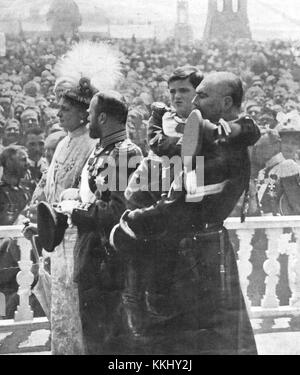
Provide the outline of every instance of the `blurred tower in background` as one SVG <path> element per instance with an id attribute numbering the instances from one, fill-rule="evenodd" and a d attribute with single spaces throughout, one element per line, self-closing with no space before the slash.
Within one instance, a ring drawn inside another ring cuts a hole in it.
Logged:
<path id="1" fill-rule="evenodd" d="M 189 4 L 187 0 L 177 0 L 177 21 L 175 25 L 175 29 L 174 34 L 177 45 L 187 45 L 191 43 L 193 39 L 193 35 L 192 28 L 189 22 Z"/>
<path id="2" fill-rule="evenodd" d="M 228 38 L 239 39 L 244 38 L 251 39 L 251 34 L 247 10 L 247 0 L 208 0 L 208 11 L 204 35 L 204 40 L 217 39 L 223 39 Z"/>
<path id="3" fill-rule="evenodd" d="M 47 22 L 51 29 L 52 35 L 56 36 L 63 35 L 68 36 L 72 36 L 79 31 L 78 29 L 82 22 L 81 15 L 78 6 L 76 2 L 72 0 L 53 0 L 50 6 L 49 10 L 47 14 Z"/>

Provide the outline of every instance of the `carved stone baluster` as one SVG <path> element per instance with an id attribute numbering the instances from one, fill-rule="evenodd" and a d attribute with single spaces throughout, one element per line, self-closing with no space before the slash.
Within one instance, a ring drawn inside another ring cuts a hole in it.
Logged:
<path id="1" fill-rule="evenodd" d="M 77 285 L 73 280 L 74 254 L 74 247 L 77 236 L 77 228 L 66 230 L 63 241 L 55 250 L 51 256 L 51 267 L 52 285 L 51 290 L 52 294 L 51 307 L 51 350 L 53 355 L 78 355 L 84 353 L 82 337 L 81 321 L 79 314 L 78 292 Z"/>
<path id="2" fill-rule="evenodd" d="M 237 261 L 240 279 L 241 288 L 243 293 L 246 305 L 249 307 L 251 306 L 251 302 L 247 295 L 247 289 L 249 285 L 249 281 L 248 277 L 249 277 L 252 271 L 252 265 L 249 260 L 251 255 L 252 250 L 251 241 L 254 234 L 254 230 L 244 229 L 240 229 L 236 232 L 239 239 L 238 261 Z"/>
<path id="3" fill-rule="evenodd" d="M 30 256 L 32 247 L 31 243 L 26 239 L 21 237 L 17 239 L 18 246 L 20 247 L 21 254 L 21 258 L 18 263 L 20 270 L 16 278 L 17 282 L 19 286 L 18 292 L 19 298 L 19 304 L 15 313 L 15 317 L 14 319 L 16 322 L 33 320 L 33 312 L 31 309 L 29 302 L 29 298 L 31 294 L 31 286 L 34 280 L 34 276 L 31 271 L 32 263 Z"/>
<path id="4" fill-rule="evenodd" d="M 4 316 L 5 318 L 6 312 L 6 299 L 4 294 L 0 292 L 0 318 L 1 320 Z"/>
<path id="5" fill-rule="evenodd" d="M 290 286 L 292 290 L 292 296 L 290 299 L 290 305 L 294 307 L 300 307 L 300 228 L 296 228 L 295 227 L 294 232 L 296 239 L 296 248 L 294 254 L 294 261 L 292 267 L 293 277 L 290 277 L 294 280 L 293 281 L 290 285 Z"/>
<path id="6" fill-rule="evenodd" d="M 267 259 L 264 263 L 263 268 L 267 275 L 265 283 L 266 283 L 266 289 L 265 294 L 262 300 L 262 307 L 267 308 L 275 308 L 279 307 L 279 300 L 276 294 L 276 288 L 279 278 L 280 269 L 280 265 L 277 259 L 279 255 L 279 240 L 282 233 L 282 229 L 273 229 L 266 229 L 266 235 L 268 242 L 268 247 L 266 253 Z"/>

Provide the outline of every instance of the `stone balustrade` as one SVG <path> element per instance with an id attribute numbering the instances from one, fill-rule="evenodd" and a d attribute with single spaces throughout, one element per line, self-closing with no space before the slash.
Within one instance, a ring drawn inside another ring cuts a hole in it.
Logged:
<path id="1" fill-rule="evenodd" d="M 235 232 L 239 240 L 237 255 L 237 260 L 242 290 L 245 298 L 252 321 L 261 321 L 268 318 L 274 323 L 274 319 L 279 318 L 289 318 L 289 322 L 293 322 L 293 328 L 298 330 L 300 327 L 299 323 L 300 309 L 300 216 L 280 216 L 276 217 L 270 216 L 265 216 L 261 217 L 253 217 L 247 218 L 245 223 L 241 223 L 239 218 L 231 218 L 226 221 L 225 225 L 228 230 Z M 260 306 L 253 306 L 252 302 L 248 296 L 249 278 L 252 272 L 252 264 L 250 260 L 253 249 L 252 240 L 256 230 L 264 231 L 266 238 L 266 246 L 265 253 L 266 259 L 263 263 L 263 269 L 266 275 L 264 282 L 265 286 L 265 292 L 261 301 Z M 285 286 L 291 290 L 291 297 L 288 304 L 280 305 L 277 293 L 277 288 L 279 280 L 280 268 L 279 256 L 285 253 L 288 257 L 288 285 Z"/>
<path id="2" fill-rule="evenodd" d="M 245 223 L 240 223 L 240 218 L 231 218 L 226 221 L 225 225 L 230 232 L 235 232 L 238 241 L 237 252 L 237 258 L 242 290 L 252 319 L 262 319 L 268 317 L 300 317 L 300 216 L 276 217 L 264 216 L 266 217 L 255 217 L 247 218 Z M 12 226 L 10 227 L 0 227 L 0 238 L 9 237 L 16 238 L 21 250 L 21 257 L 19 263 L 20 271 L 17 276 L 17 280 L 19 287 L 18 293 L 20 298 L 18 309 L 15 313 L 15 322 L 28 321 L 33 320 L 33 315 L 29 303 L 30 287 L 33 281 L 33 275 L 31 271 L 32 262 L 30 258 L 31 243 L 23 238 L 21 231 L 23 226 Z M 265 284 L 265 291 L 261 301 L 260 306 L 254 306 L 247 292 L 249 287 L 254 281 L 249 279 L 253 269 L 250 257 L 253 251 L 252 239 L 256 230 L 264 230 L 267 241 L 265 252 L 266 259 L 263 264 L 263 269 L 266 275 L 264 282 Z M 276 291 L 279 279 L 280 265 L 278 258 L 280 254 L 286 254 L 288 257 L 288 285 L 291 291 L 291 296 L 289 299 L 289 303 L 284 306 L 280 305 L 278 296 Z M 72 249 L 67 245 L 68 239 L 74 244 L 75 229 L 71 229 L 65 241 L 64 250 L 68 252 L 66 266 L 63 271 L 66 273 L 64 282 L 70 283 L 72 271 L 72 261 L 70 261 L 72 254 Z M 3 312 L 3 298 L 0 294 L 0 313 Z"/>
<path id="3" fill-rule="evenodd" d="M 33 312 L 31 309 L 29 302 L 29 297 L 31 293 L 31 286 L 34 280 L 34 276 L 31 270 L 33 263 L 30 256 L 32 246 L 30 242 L 23 237 L 22 232 L 23 226 L 0 226 L 0 238 L 7 238 L 7 237 L 15 239 L 21 251 L 20 254 L 20 260 L 18 261 L 18 265 L 20 269 L 19 273 L 17 275 L 17 282 L 19 286 L 18 290 L 19 300 L 19 304 L 16 312 L 14 318 L 15 322 L 29 321 L 33 321 Z M 5 308 L 2 304 L 0 307 L 0 311 L 4 312 Z M 0 302 L 4 303 L 3 294 L 2 295 L 2 299 L 0 296 Z M 1 271 L 1 264 L 0 266 L 0 273 Z"/>

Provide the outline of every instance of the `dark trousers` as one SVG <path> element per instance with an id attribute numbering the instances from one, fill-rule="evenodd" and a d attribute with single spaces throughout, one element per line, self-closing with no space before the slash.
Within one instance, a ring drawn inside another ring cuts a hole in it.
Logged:
<path id="1" fill-rule="evenodd" d="M 222 282 L 220 270 L 221 256 L 221 248 L 220 233 L 216 232 L 200 235 L 195 239 L 191 236 L 181 241 L 177 250 L 173 242 L 169 250 L 167 243 L 159 243 L 153 244 L 153 255 L 147 259 L 148 267 L 143 261 L 139 262 L 135 259 L 130 265 L 137 267 L 135 271 L 131 268 L 128 274 L 138 282 L 135 286 L 133 281 L 126 290 L 126 302 L 123 306 L 127 320 L 128 333 L 118 339 L 127 350 L 126 354 L 206 355 L 211 354 L 230 355 L 257 354 L 255 340 L 240 286 L 236 260 L 225 228 L 222 235 L 224 255 L 225 274 Z M 149 279 L 141 282 L 143 275 Z M 151 264 L 152 272 L 148 272 Z M 144 288 L 144 294 L 139 285 Z M 131 324 L 136 321 L 136 326 Z"/>

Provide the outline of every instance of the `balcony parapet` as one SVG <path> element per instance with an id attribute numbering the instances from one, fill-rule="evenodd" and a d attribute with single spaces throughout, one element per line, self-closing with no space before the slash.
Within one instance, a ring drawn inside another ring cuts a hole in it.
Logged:
<path id="1" fill-rule="evenodd" d="M 239 218 L 229 218 L 225 223 L 225 227 L 230 231 L 235 232 L 238 239 L 237 256 L 237 261 L 242 289 L 251 318 L 257 319 L 269 317 L 273 319 L 281 317 L 295 319 L 300 317 L 300 216 L 263 216 L 264 217 L 247 217 L 245 222 L 241 223 Z M 33 277 L 31 270 L 32 264 L 30 257 L 31 243 L 23 238 L 22 231 L 23 226 L 2 226 L 0 230 L 0 238 L 8 237 L 15 238 L 21 250 L 21 255 L 19 263 L 20 271 L 17 276 L 17 280 L 19 287 L 18 293 L 20 297 L 19 305 L 15 315 L 15 322 L 32 321 L 34 317 L 29 304 L 29 299 Z M 260 306 L 253 306 L 247 292 L 250 285 L 257 281 L 248 279 L 252 273 L 253 267 L 251 260 L 253 249 L 252 239 L 257 228 L 264 231 L 267 239 L 265 253 L 266 259 L 263 263 L 263 269 L 266 275 L 264 282 L 265 286 L 265 293 L 262 298 Z M 288 258 L 288 286 L 291 291 L 291 297 L 287 306 L 280 306 L 279 300 L 276 290 L 279 281 L 280 265 L 278 260 L 279 254 L 286 254 Z M 60 268 L 59 272 L 65 272 L 65 282 L 70 283 L 72 279 L 73 267 L 73 248 L 76 237 L 76 228 L 68 229 L 63 242 L 63 249 L 59 251 L 66 256 L 64 269 Z M 0 304 L 0 309 L 3 314 L 3 306 Z M 4 304 L 0 294 L 0 303 Z"/>

